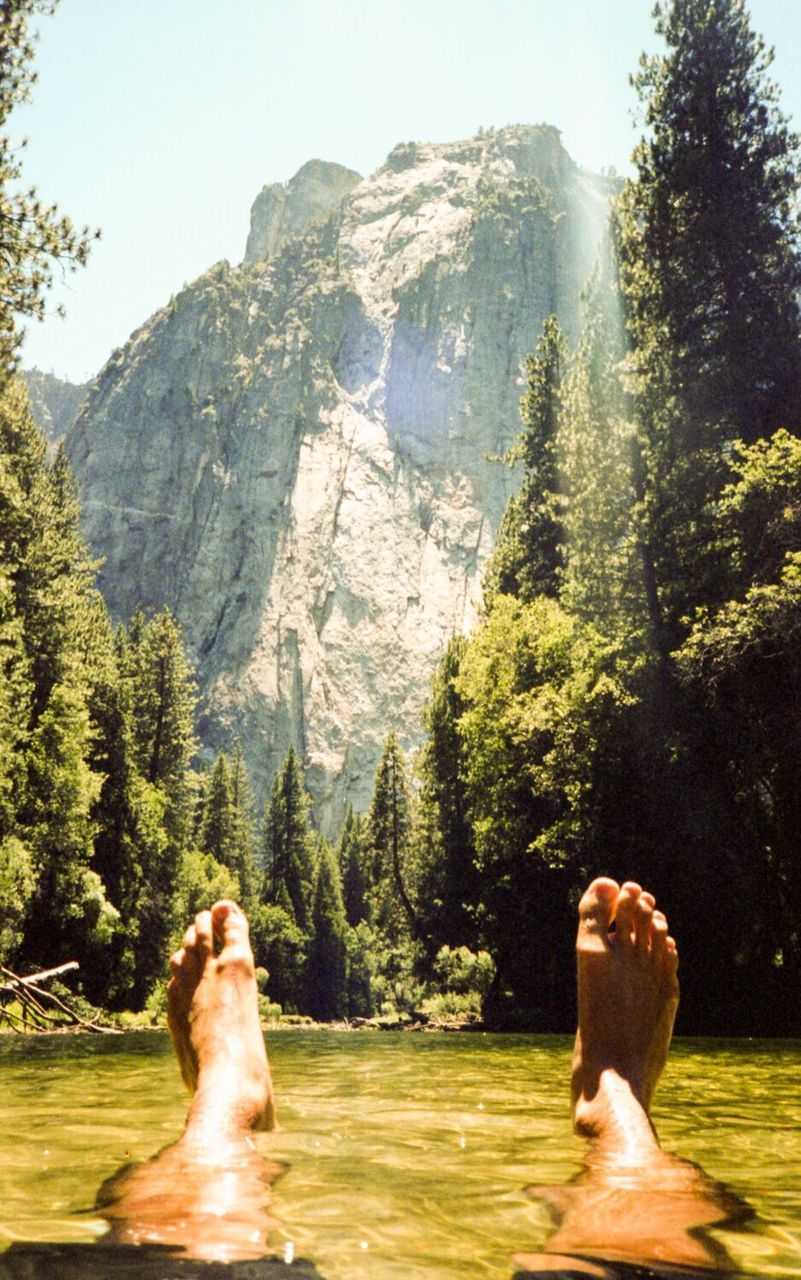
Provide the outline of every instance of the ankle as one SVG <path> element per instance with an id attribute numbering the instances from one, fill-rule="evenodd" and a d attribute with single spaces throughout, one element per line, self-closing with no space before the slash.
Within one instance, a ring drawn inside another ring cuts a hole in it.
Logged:
<path id="1" fill-rule="evenodd" d="M 639 1151 L 644 1147 L 659 1149 L 648 1111 L 635 1082 L 620 1074 L 615 1068 L 606 1067 L 593 1074 L 589 1080 L 585 1074 L 573 1082 L 573 1120 L 576 1133 L 622 1152 Z"/>

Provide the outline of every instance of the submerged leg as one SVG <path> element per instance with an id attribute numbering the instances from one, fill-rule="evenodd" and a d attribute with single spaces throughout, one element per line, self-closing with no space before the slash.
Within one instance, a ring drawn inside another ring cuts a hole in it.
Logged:
<path id="1" fill-rule="evenodd" d="M 567 1265 L 563 1255 L 583 1254 L 598 1258 L 718 1268 L 728 1264 L 724 1252 L 702 1234 L 701 1229 L 725 1221 L 744 1207 L 693 1165 L 662 1151 L 650 1118 L 651 1101 L 667 1057 L 679 996 L 677 951 L 664 915 L 656 909 L 653 896 L 631 881 L 622 885 L 604 878 L 593 881 L 580 902 L 577 947 L 579 1020 L 572 1067 L 572 1103 L 574 1128 L 590 1141 L 585 1169 L 575 1182 L 563 1188 L 535 1190 L 550 1206 L 558 1224 L 542 1255 L 518 1256 L 520 1264 L 539 1271 Z"/>
<path id="2" fill-rule="evenodd" d="M 269 1187 L 279 1169 L 258 1155 L 250 1134 L 275 1127 L 272 1084 L 259 1018 L 254 966 L 246 917 L 233 902 L 223 900 L 198 915 L 171 963 L 172 976 L 168 988 L 168 1021 L 182 1077 L 193 1095 L 183 1136 L 148 1163 L 115 1176 L 101 1190 L 98 1202 L 111 1227 L 110 1240 L 115 1243 L 171 1245 L 191 1257 L 225 1261 L 262 1256 L 271 1222 L 266 1210 Z"/>

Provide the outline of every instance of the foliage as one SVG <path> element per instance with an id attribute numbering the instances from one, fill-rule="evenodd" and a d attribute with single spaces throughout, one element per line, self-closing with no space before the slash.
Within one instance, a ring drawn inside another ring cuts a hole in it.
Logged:
<path id="1" fill-rule="evenodd" d="M 317 1020 L 343 1019 L 347 1012 L 347 924 L 342 895 L 342 887 L 338 864 L 332 849 L 324 842 L 320 849 L 312 913 L 312 938 L 310 942 L 306 974 L 308 1012 Z"/>
<path id="2" fill-rule="evenodd" d="M 407 778 L 405 761 L 394 732 L 389 733 L 376 773 L 373 797 L 367 817 L 367 854 L 369 918 L 393 943 L 419 930 L 416 913 L 410 896 L 414 871 L 411 839 L 412 821 L 412 801 Z"/>
<path id="3" fill-rule="evenodd" d="M 170 942 L 171 951 L 179 946 L 188 923 L 192 921 L 197 913 L 208 908 L 214 902 L 224 898 L 238 901 L 240 897 L 240 886 L 237 878 L 230 868 L 219 861 L 210 853 L 190 848 L 183 853 L 178 870 L 176 890 L 172 905 L 172 930 Z"/>
<path id="4" fill-rule="evenodd" d="M 773 55 L 750 29 L 744 0 L 676 0 L 656 7 L 656 29 L 667 45 L 664 54 L 643 58 L 634 83 L 643 107 L 647 132 L 635 152 L 636 176 L 627 186 L 621 209 L 622 280 L 640 366 L 656 361 L 661 396 L 676 396 L 699 448 L 716 446 L 721 439 L 740 437 L 749 442 L 795 420 L 801 372 L 797 299 L 801 273 L 796 247 L 799 226 L 796 196 L 798 141 L 779 110 L 776 88 L 767 75 Z"/>
<path id="5" fill-rule="evenodd" d="M 652 629 L 663 659 L 685 634 L 682 619 L 711 598 L 723 599 L 728 585 L 714 548 L 717 501 L 727 481 L 730 445 L 737 437 L 749 444 L 795 422 L 801 387 L 801 351 L 797 299 L 801 276 L 797 245 L 797 144 L 778 108 L 776 90 L 767 75 L 771 56 L 750 29 L 743 0 L 677 0 L 657 7 L 657 30 L 668 46 L 664 54 L 643 60 L 635 82 L 645 113 L 646 134 L 635 153 L 636 175 L 627 185 L 619 206 L 616 237 L 627 323 L 633 346 L 632 382 L 637 408 L 636 446 L 642 499 L 642 542 L 653 581 L 649 601 Z"/>
<path id="6" fill-rule="evenodd" d="M 347 810 L 339 844 L 339 865 L 342 884 L 343 902 L 348 924 L 354 927 L 367 918 L 368 911 L 367 896 L 367 874 L 365 862 L 365 834 L 362 816 L 354 813 L 351 805 Z"/>
<path id="7" fill-rule="evenodd" d="M 421 932 L 431 953 L 436 953 L 445 938 L 457 943 L 471 942 L 475 934 L 475 909 L 480 899 L 481 888 L 475 865 L 472 828 L 469 821 L 464 773 L 464 745 L 459 721 L 466 707 L 457 681 L 467 645 L 465 638 L 457 635 L 451 639 L 432 681 L 431 696 L 424 716 L 428 737 L 419 757 L 418 772 L 422 782 L 416 835 L 419 870 L 418 914 Z"/>
<path id="8" fill-rule="evenodd" d="M 202 805 L 198 840 L 200 847 L 220 864 L 227 868 L 237 885 L 236 896 L 247 913 L 255 904 L 255 888 L 256 874 L 253 849 L 252 812 L 252 793 L 240 746 L 237 745 L 232 761 L 224 753 L 220 753 L 215 761 L 208 779 Z"/>
<path id="9" fill-rule="evenodd" d="M 485 600 L 490 603 L 496 592 L 515 595 L 528 600 L 539 594 L 557 595 L 563 567 L 563 533 L 560 519 L 557 441 L 561 396 L 561 385 L 566 355 L 565 340 L 555 315 L 551 315 L 545 322 L 535 354 L 526 359 L 528 387 L 519 407 L 523 429 L 518 441 L 503 459 L 508 463 L 523 462 L 524 473 L 520 492 L 509 501 L 492 558 L 485 577 Z"/>
<path id="10" fill-rule="evenodd" d="M 43 204 L 34 188 L 25 189 L 19 151 L 7 131 L 9 116 L 16 106 L 27 101 L 36 76 L 31 67 L 35 43 L 29 27 L 38 14 L 50 14 L 55 6 L 48 0 L 4 0 L 0 24 L 0 391 L 15 366 L 21 337 L 19 319 L 43 319 L 46 291 L 51 283 L 55 265 L 71 270 L 84 263 L 88 257 L 91 233 L 88 228 L 76 229 L 67 217 L 60 215 L 56 206 Z"/>
<path id="11" fill-rule="evenodd" d="M 309 817 L 310 802 L 305 788 L 300 764 L 294 750 L 291 746 L 284 764 L 274 781 L 269 802 L 265 811 L 262 847 L 262 864 L 264 868 L 264 898 L 266 902 L 281 905 L 302 932 L 308 934 L 311 927 L 312 897 L 316 872 L 315 859 L 315 844 Z"/>
<path id="12" fill-rule="evenodd" d="M 5 963 L 21 942 L 23 925 L 28 907 L 36 886 L 36 880 L 30 853 L 16 836 L 11 835 L 6 837 L 0 845 L 0 963 Z"/>

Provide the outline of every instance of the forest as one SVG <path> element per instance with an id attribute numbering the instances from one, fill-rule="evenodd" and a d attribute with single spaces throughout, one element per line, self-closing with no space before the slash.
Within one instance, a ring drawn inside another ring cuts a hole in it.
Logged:
<path id="1" fill-rule="evenodd" d="M 500 461 L 520 477 L 485 575 L 483 615 L 471 636 L 454 635 L 432 683 L 422 749 L 408 761 L 389 732 L 367 812 L 351 813 L 333 844 L 315 830 L 300 757 L 290 750 L 258 815 L 239 745 L 201 769 L 194 732 L 196 693 L 178 622 L 167 609 L 113 626 L 95 582 L 97 568 L 80 534 L 78 501 L 63 451 L 51 459 L 32 418 L 18 370 L 22 326 L 40 315 L 54 267 L 85 262 L 93 237 L 25 187 L 6 121 L 33 86 L 31 20 L 48 7 L 35 0 L 10 0 L 3 10 L 0 44 L 0 963 L 20 974 L 77 959 L 81 996 L 103 1010 L 160 1016 L 167 956 L 195 912 L 222 895 L 239 899 L 251 918 L 264 1017 L 398 1024 L 448 1020 L 500 1029 L 568 1031 L 574 1022 L 573 918 L 582 887 L 596 873 L 640 880 L 666 905 L 682 957 L 680 1031 L 697 1034 L 801 1035 L 801 537 L 799 141 L 782 115 L 766 49 L 740 0 L 666 0 L 653 11 L 663 52 L 643 57 L 634 79 L 643 133 L 611 211 L 607 237 L 584 299 L 584 332 L 571 350 L 554 316 L 533 336 L 518 441 Z"/>

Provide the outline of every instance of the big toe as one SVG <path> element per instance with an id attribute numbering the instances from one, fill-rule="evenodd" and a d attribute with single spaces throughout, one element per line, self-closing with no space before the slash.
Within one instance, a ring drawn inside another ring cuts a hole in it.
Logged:
<path id="1" fill-rule="evenodd" d="M 619 892 L 619 886 L 615 881 L 605 877 L 599 877 L 594 880 L 585 892 L 579 904 L 579 923 L 578 944 L 600 939 L 605 945 L 614 918 Z"/>
<path id="2" fill-rule="evenodd" d="M 231 900 L 225 899 L 215 902 L 211 909 L 211 917 L 215 936 L 224 951 L 232 950 L 251 956 L 249 937 L 249 928 L 247 918 L 239 906 Z"/>

